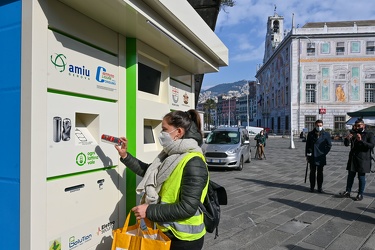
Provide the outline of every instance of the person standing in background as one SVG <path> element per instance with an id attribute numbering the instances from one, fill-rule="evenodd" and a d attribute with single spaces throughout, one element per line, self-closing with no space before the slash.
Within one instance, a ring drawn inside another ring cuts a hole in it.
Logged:
<path id="1" fill-rule="evenodd" d="M 256 144 L 257 150 L 256 155 L 258 156 L 260 160 L 263 160 L 263 155 L 265 159 L 265 155 L 264 150 L 266 143 L 266 135 L 264 135 L 264 131 L 263 129 L 260 133 L 255 136 L 254 140 L 258 141 L 257 142 Z"/>
<path id="2" fill-rule="evenodd" d="M 358 193 L 355 199 L 357 201 L 361 201 L 363 198 L 363 193 L 365 188 L 366 180 L 365 174 L 370 173 L 371 169 L 372 152 L 375 144 L 374 134 L 371 132 L 365 131 L 365 122 L 360 118 L 356 120 L 356 121 L 353 127 L 348 136 L 344 138 L 344 145 L 347 146 L 351 145 L 351 149 L 349 153 L 349 157 L 347 165 L 348 174 L 347 178 L 346 191 L 339 193 L 341 197 L 350 197 L 350 195 L 355 176 L 358 174 L 359 186 Z"/>
<path id="3" fill-rule="evenodd" d="M 330 135 L 328 132 L 324 131 L 323 126 L 323 120 L 316 120 L 314 129 L 308 133 L 306 143 L 305 153 L 307 161 L 310 165 L 310 173 L 309 177 L 310 183 L 310 192 L 314 192 L 315 184 L 317 182 L 318 190 L 319 194 L 323 192 L 322 186 L 323 182 L 323 169 L 326 164 L 326 156 L 329 152 L 332 146 Z"/>

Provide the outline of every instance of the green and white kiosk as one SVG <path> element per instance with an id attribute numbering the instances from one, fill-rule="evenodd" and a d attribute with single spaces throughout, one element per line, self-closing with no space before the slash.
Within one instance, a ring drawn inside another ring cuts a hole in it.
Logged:
<path id="1" fill-rule="evenodd" d="M 112 241 L 112 229 L 122 225 L 130 208 L 139 203 L 134 189 L 139 179 L 120 162 L 114 146 L 101 141 L 101 135 L 126 136 L 130 142 L 129 152 L 146 162 L 151 162 L 161 149 L 157 137 L 161 129 L 161 118 L 171 110 L 187 110 L 195 107 L 194 84 L 194 75 L 219 71 L 219 67 L 228 65 L 228 50 L 186 0 L 1 0 L 0 5 L 0 43 L 1 47 L 0 70 L 2 77 L 0 88 L 2 121 L 0 127 L 3 134 L 0 171 L 1 223 L 6 228 L 0 236 L 0 249 L 40 250 L 44 249 L 63 250 L 78 249 L 109 249 Z"/>

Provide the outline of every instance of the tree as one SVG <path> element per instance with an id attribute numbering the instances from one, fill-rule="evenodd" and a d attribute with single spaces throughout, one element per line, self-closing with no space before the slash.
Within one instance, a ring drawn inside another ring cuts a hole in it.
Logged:
<path id="1" fill-rule="evenodd" d="M 231 0 L 221 0 L 221 5 L 224 6 L 233 7 L 235 5 L 235 1 Z"/>
<path id="2" fill-rule="evenodd" d="M 226 13 L 228 13 L 226 7 L 233 7 L 235 5 L 235 1 L 231 0 L 221 0 L 221 4 L 220 6 L 221 10 L 222 10 Z"/>
<path id="3" fill-rule="evenodd" d="M 212 123 L 211 111 L 216 109 L 216 102 L 212 99 L 207 99 L 203 106 L 205 111 L 204 120 L 204 125 L 206 129 L 210 129 L 210 126 Z"/>

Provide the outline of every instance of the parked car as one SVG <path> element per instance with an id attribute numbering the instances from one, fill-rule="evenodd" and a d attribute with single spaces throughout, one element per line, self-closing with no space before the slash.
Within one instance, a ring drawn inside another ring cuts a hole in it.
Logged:
<path id="1" fill-rule="evenodd" d="M 249 134 L 245 128 L 237 127 L 224 127 L 222 128 L 218 128 L 211 132 L 206 139 L 205 143 L 202 145 L 202 149 L 205 156 L 208 167 L 213 167 L 234 168 L 238 170 L 242 170 L 245 162 L 251 162 L 251 148 L 249 138 Z"/>

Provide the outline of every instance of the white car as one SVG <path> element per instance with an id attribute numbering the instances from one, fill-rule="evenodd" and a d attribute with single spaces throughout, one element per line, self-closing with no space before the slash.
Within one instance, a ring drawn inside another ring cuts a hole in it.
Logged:
<path id="1" fill-rule="evenodd" d="M 205 156 L 208 167 L 213 167 L 234 168 L 238 170 L 242 170 L 245 162 L 251 162 L 251 149 L 248 132 L 245 128 L 237 127 L 224 127 L 216 129 L 210 133 L 206 139 L 204 144 L 202 145 L 202 149 Z"/>

